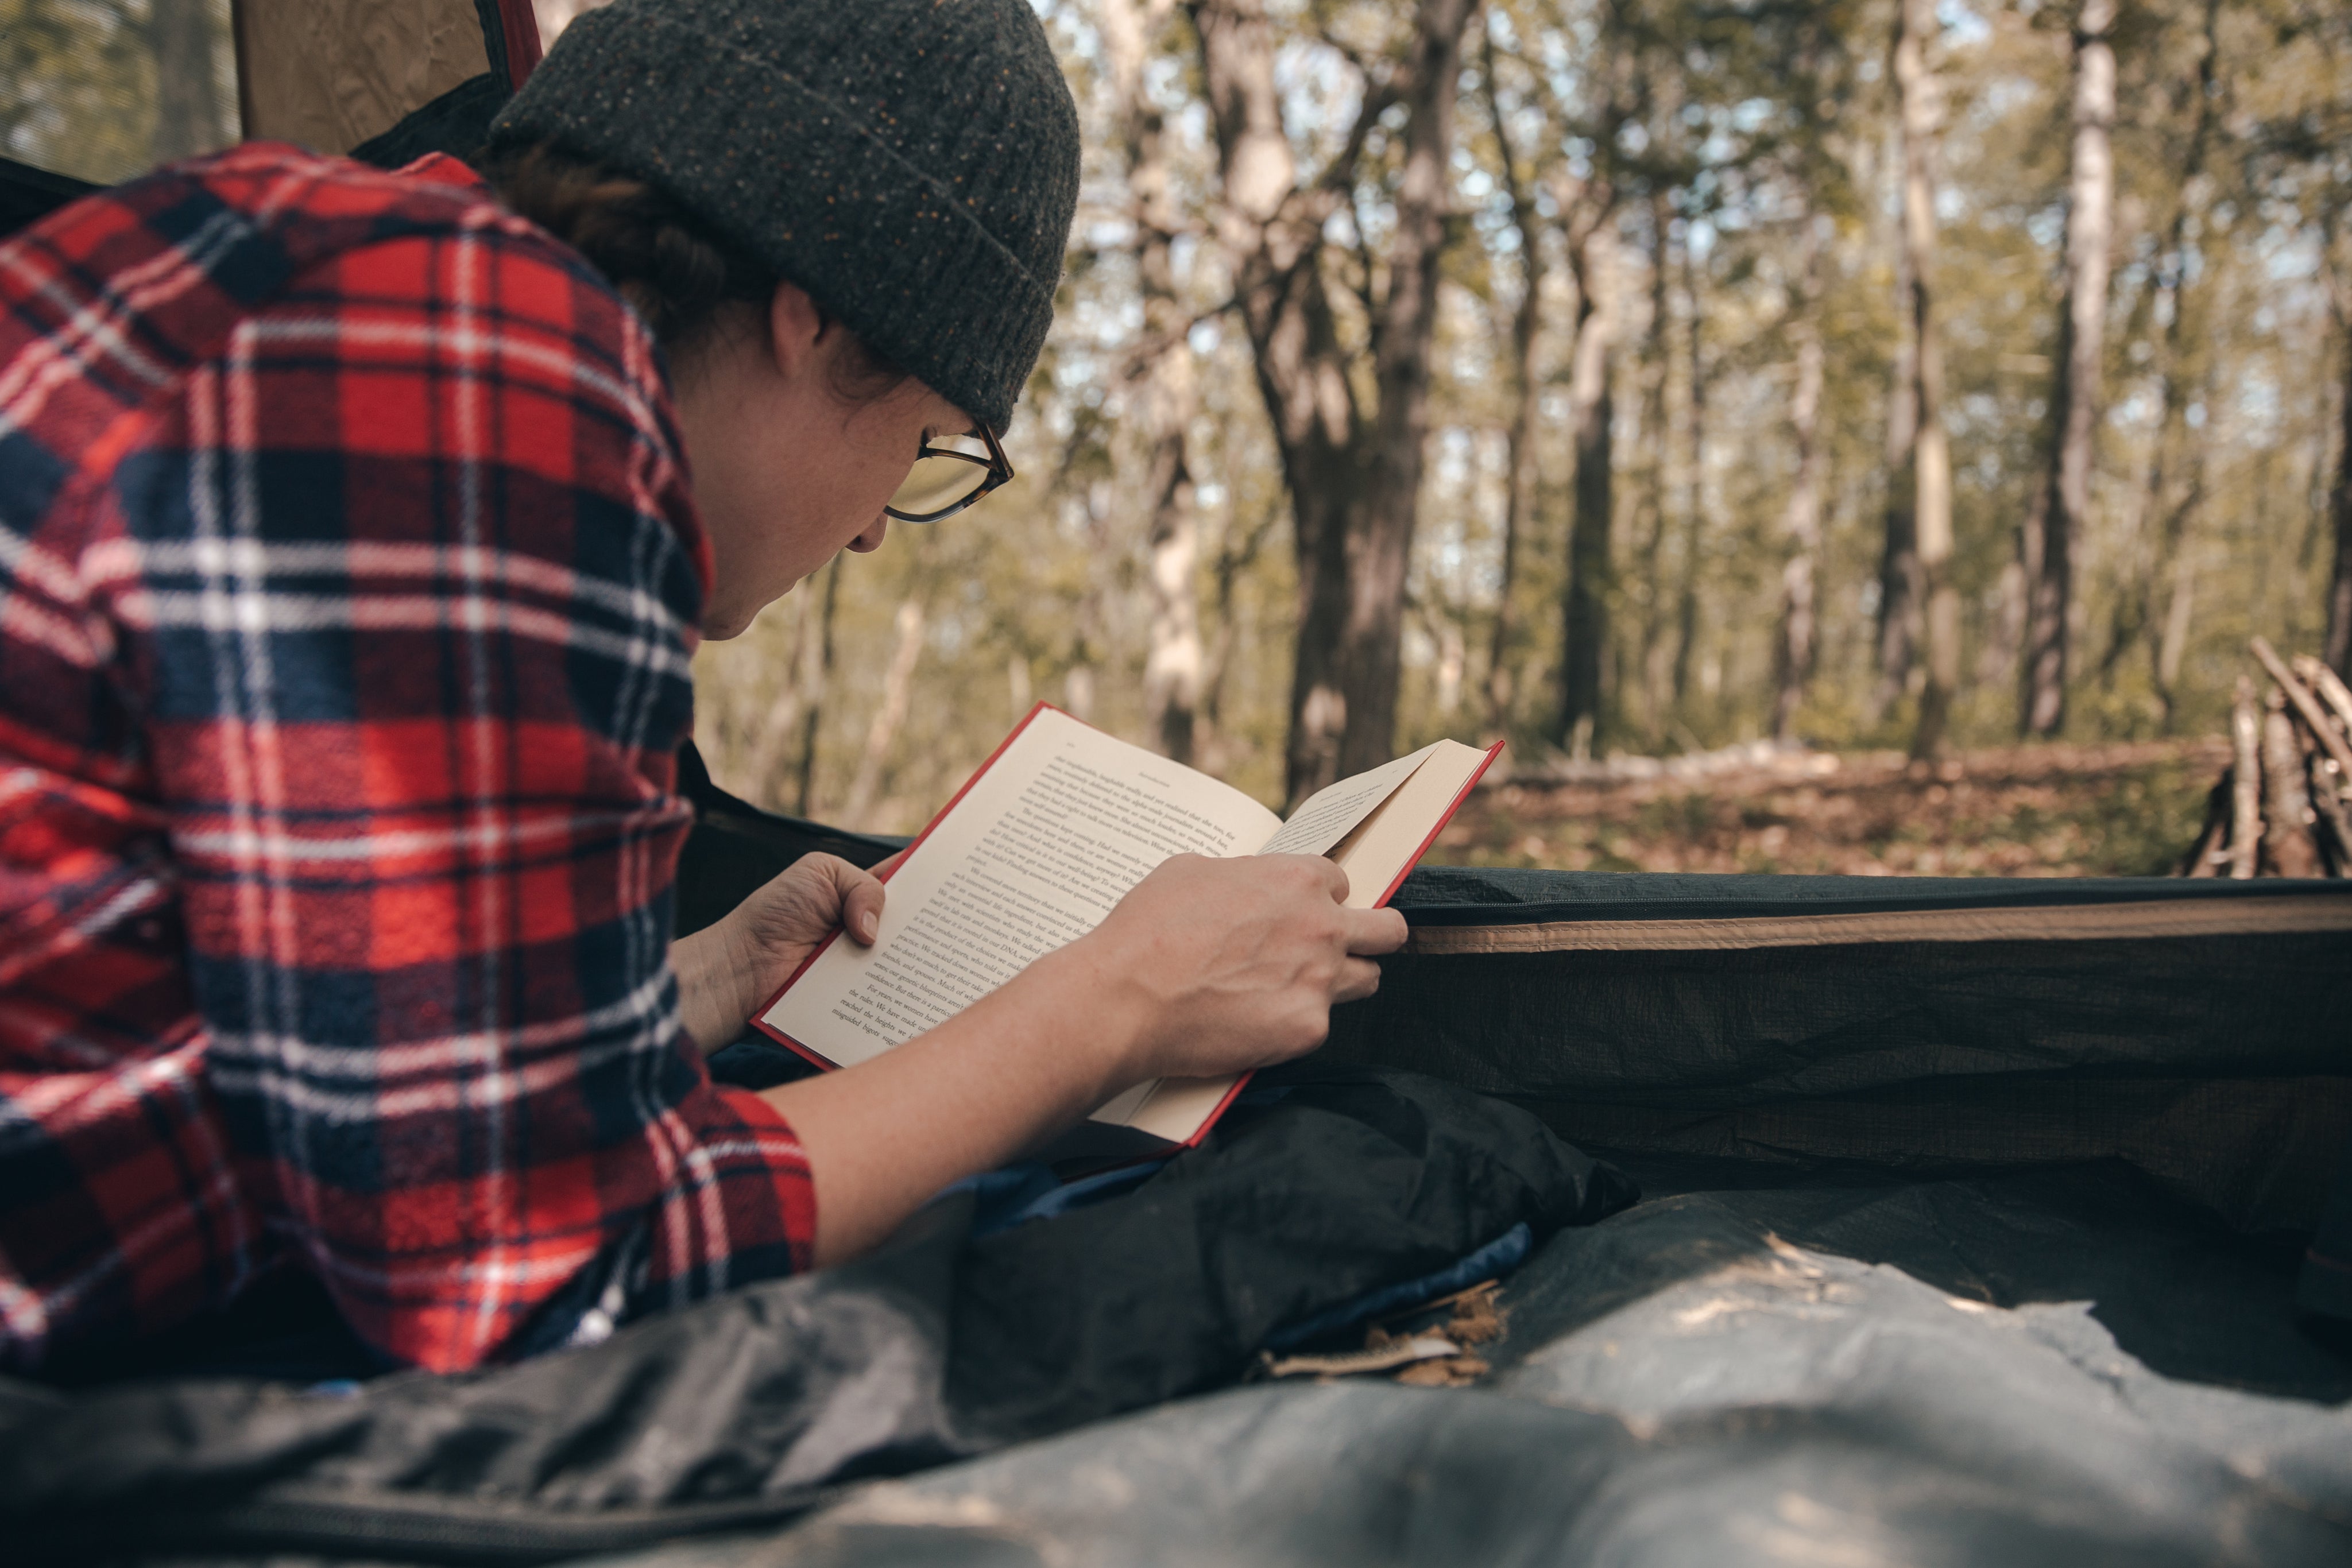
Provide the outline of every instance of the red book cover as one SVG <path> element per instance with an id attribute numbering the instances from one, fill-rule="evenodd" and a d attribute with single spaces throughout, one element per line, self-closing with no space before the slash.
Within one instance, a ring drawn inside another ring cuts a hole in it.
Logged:
<path id="1" fill-rule="evenodd" d="M 908 856 L 919 851 L 1042 713 L 1063 711 L 1040 702 L 1006 737 L 902 852 L 879 874 L 886 883 Z M 769 1022 L 767 1015 L 843 933 L 837 931 L 820 944 L 759 1009 L 752 1021 L 755 1028 L 820 1068 L 833 1071 L 839 1065 Z M 1414 852 L 1412 859 L 1384 890 L 1374 906 L 1386 906 L 1421 856 L 1424 855 L 1504 748 L 1500 741 L 1490 747 Z M 1196 1145 L 1230 1106 L 1247 1082 L 1248 1074 L 1242 1074 L 1183 1146 Z"/>

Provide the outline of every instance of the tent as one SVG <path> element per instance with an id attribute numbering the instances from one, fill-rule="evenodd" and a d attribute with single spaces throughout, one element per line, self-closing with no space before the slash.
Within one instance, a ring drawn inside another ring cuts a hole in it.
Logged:
<path id="1" fill-rule="evenodd" d="M 1447 1169 L 1522 1134 L 1491 1095 L 1615 1163 L 1642 1190 L 1608 1196 L 1606 1167 L 1578 1167 L 1584 1214 L 1538 1239 L 1499 1291 L 1504 1330 L 1465 1387 L 1401 1387 L 1384 1376 L 1269 1380 L 1244 1338 L 1193 1335 L 1153 1300 L 1193 1293 L 1227 1330 L 1265 1285 L 1172 1248 L 1138 1248 L 1132 1217 L 1178 1182 L 1181 1161 L 1097 1207 L 989 1230 L 968 1193 L 944 1199 L 875 1260 L 743 1291 L 625 1330 L 604 1344 L 463 1378 L 100 1377 L 70 1389 L 0 1380 L 0 1524 L 26 1561 L 629 1563 L 634 1568 L 784 1563 L 1853 1562 L 2336 1564 L 2352 1558 L 2352 1339 L 2310 1309 L 2346 1305 L 2326 1277 L 2295 1299 L 2352 1128 L 2352 888 L 2337 883 L 1657 876 L 1423 869 L 1403 892 L 1413 940 L 1302 1076 L 1359 1093 L 1399 1068 L 1443 1081 L 1417 1136 L 1448 1140 Z M 715 917 L 742 888 L 810 847 L 871 862 L 893 845 L 757 811 L 688 768 L 699 821 L 681 873 L 680 925 Z M 1523 1178 L 1516 1147 L 1477 1180 L 1496 1191 Z M 1346 1187 L 1307 1181 L 1296 1203 L 1343 1207 Z M 1121 1281 L 1158 1270 L 1150 1300 L 1119 1297 Z M 1227 1168 L 1261 1190 L 1296 1170 Z"/>
<path id="2" fill-rule="evenodd" d="M 1320 1058 L 1248 1112 L 1234 1139 L 1082 1207 L 981 1187 L 945 1197 L 872 1260 L 741 1291 L 524 1364 L 453 1378 L 121 1363 L 65 1383 L 0 1379 L 0 1532 L 13 1562 L 724 1564 L 1700 1563 L 2346 1563 L 2352 1546 L 2352 885 L 2329 883 L 1624 876 L 1424 869 L 1400 897 L 1415 933 L 1374 999 L 1342 1010 Z M 379 157 L 463 145 L 530 61 L 522 5 L 425 0 L 400 12 L 339 0 L 239 0 L 233 52 L 245 127 Z M 1445 1321 L 1436 1289 L 1500 1273 L 1500 1329 L 1454 1387 L 1267 1375 L 1261 1343 L 1344 1353 L 1365 1340 L 1363 1314 L 1299 1316 L 1299 1260 L 1234 1258 L 1205 1221 L 1245 1203 L 1318 1217 L 1329 1295 L 1376 1302 L 1385 1272 L 1426 1287 L 1381 1321 L 1401 1335 Z M 871 863 L 891 844 L 761 812 L 719 790 L 688 759 L 698 824 L 680 871 L 680 929 L 704 925 L 796 854 L 821 848 Z M 0 171 L 8 216 L 27 219 L 82 186 L 38 160 Z M 1378 1123 L 1364 1165 L 1297 1157 Z M 1459 1191 L 1421 1191 L 1420 1167 L 1473 1172 Z M 1502 1224 L 1538 1195 L 1551 1222 Z"/>
<path id="3" fill-rule="evenodd" d="M 143 171 L 150 163 L 208 151 L 238 139 L 279 140 L 394 167 L 428 151 L 467 151 L 541 57 L 541 26 L 531 0 L 151 0 L 139 6 L 116 0 L 34 0 L 18 19 L 10 78 L 0 84 L 0 234 L 13 231 L 74 196 Z M 577 5 L 555 5 L 564 19 Z"/>

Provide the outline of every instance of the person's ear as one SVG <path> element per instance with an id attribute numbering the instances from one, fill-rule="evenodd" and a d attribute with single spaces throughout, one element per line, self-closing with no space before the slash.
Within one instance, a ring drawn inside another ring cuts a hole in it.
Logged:
<path id="1" fill-rule="evenodd" d="M 770 354 L 776 370 L 789 381 L 799 382 L 816 372 L 824 351 L 824 341 L 831 325 L 808 294 L 793 283 L 780 282 L 770 300 L 767 322 Z"/>

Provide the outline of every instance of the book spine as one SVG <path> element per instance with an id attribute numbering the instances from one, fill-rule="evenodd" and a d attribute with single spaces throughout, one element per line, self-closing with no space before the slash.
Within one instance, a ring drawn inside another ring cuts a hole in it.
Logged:
<path id="1" fill-rule="evenodd" d="M 1203 1121 L 1191 1137 L 1177 1146 L 1181 1148 L 1197 1147 L 1240 1095 L 1255 1075 L 1255 1071 L 1240 1073 L 1227 1092 Z"/>

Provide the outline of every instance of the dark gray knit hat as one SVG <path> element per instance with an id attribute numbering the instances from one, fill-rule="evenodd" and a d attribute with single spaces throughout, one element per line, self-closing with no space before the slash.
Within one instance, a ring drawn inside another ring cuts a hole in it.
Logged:
<path id="1" fill-rule="evenodd" d="M 547 142 L 649 182 L 813 298 L 877 350 L 971 415 L 1002 430 L 1044 345 L 1076 204 L 1081 152 L 1076 110 L 1039 20 L 1026 0 L 618 0 L 575 20 L 491 129 L 493 151 Z"/>

